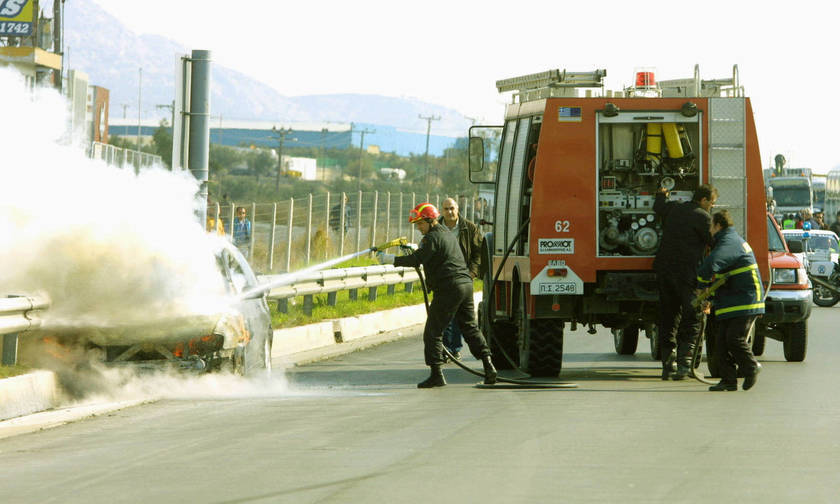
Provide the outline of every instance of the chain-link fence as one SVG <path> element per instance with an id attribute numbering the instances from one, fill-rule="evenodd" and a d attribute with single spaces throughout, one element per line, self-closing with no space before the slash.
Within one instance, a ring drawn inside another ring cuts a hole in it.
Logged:
<path id="1" fill-rule="evenodd" d="M 355 192 L 351 193 L 320 193 L 274 203 L 234 203 L 218 205 L 208 210 L 210 216 L 216 211 L 224 224 L 226 235 L 232 238 L 237 207 L 243 206 L 252 225 L 251 242 L 243 247 L 248 251 L 249 261 L 256 272 L 275 273 L 291 271 L 365 249 L 377 244 L 402 236 L 414 243 L 420 241 L 420 234 L 407 222 L 408 212 L 419 203 L 429 201 L 439 208 L 442 201 L 448 196 L 458 200 L 461 216 L 478 224 L 481 220 L 490 218 L 487 208 L 480 203 L 476 205 L 477 195 L 454 195 L 421 193 Z"/>

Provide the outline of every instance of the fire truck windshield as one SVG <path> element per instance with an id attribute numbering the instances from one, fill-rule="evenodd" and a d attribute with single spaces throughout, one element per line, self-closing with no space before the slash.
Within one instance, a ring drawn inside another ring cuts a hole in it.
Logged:
<path id="1" fill-rule="evenodd" d="M 792 207 L 807 208 L 811 206 L 811 196 L 809 188 L 805 186 L 800 187 L 773 187 L 773 196 L 776 202 L 777 206 Z"/>

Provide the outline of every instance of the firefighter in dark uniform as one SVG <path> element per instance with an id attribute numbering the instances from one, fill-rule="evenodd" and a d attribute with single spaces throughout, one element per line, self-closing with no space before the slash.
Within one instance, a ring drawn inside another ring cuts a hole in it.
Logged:
<path id="1" fill-rule="evenodd" d="M 444 363 L 442 336 L 444 330 L 454 317 L 473 356 L 483 361 L 485 379 L 484 384 L 495 384 L 497 374 L 490 357 L 491 351 L 476 322 L 473 295 L 473 283 L 456 236 L 438 223 L 439 212 L 431 203 L 420 203 L 409 213 L 409 223 L 414 224 L 423 236 L 416 251 L 406 256 L 396 256 L 380 252 L 376 255 L 381 263 L 392 263 L 396 266 L 411 267 L 423 266 L 428 289 L 434 293 L 424 331 L 424 351 L 425 363 L 432 369 L 429 378 L 418 384 L 418 388 L 440 387 L 446 384 L 441 368 Z"/>
<path id="2" fill-rule="evenodd" d="M 744 375 L 743 389 L 748 390 L 753 387 L 761 367 L 755 358 L 747 341 L 747 336 L 757 316 L 764 313 L 763 290 L 755 257 L 749 244 L 741 238 L 732 227 L 732 220 L 727 210 L 721 210 L 713 215 L 712 228 L 715 244 L 710 254 L 702 263 L 698 271 L 698 285 L 701 293 L 715 280 L 722 277 L 727 280 L 714 292 L 714 314 L 719 330 L 714 343 L 722 381 L 710 387 L 711 391 L 736 391 L 738 370 Z"/>
<path id="3" fill-rule="evenodd" d="M 717 190 L 708 183 L 698 187 L 694 193 L 692 201 L 684 202 L 666 201 L 667 190 L 663 188 L 657 192 L 653 208 L 663 221 L 663 232 L 662 241 L 653 263 L 659 286 L 660 316 L 658 334 L 663 366 L 662 379 L 682 380 L 689 374 L 691 355 L 701 323 L 698 309 L 692 306 L 697 284 L 697 269 L 712 241 L 710 230 L 711 226 L 711 217 L 709 213 L 717 198 Z"/>

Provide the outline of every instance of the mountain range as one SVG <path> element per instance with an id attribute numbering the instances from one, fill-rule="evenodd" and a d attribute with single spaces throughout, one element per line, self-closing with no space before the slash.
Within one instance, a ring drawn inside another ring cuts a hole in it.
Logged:
<path id="1" fill-rule="evenodd" d="M 111 118 L 137 117 L 139 68 L 142 68 L 141 97 L 143 117 L 168 117 L 168 111 L 158 106 L 172 103 L 176 56 L 190 52 L 176 42 L 161 36 L 135 33 L 91 0 L 74 0 L 65 6 L 65 67 L 80 70 L 88 74 L 91 83 L 110 90 Z M 412 99 L 376 95 L 354 94 L 313 95 L 291 97 L 281 95 L 277 90 L 244 74 L 214 63 L 211 67 L 211 114 L 233 120 L 259 120 L 285 122 L 339 122 L 389 126 L 409 133 L 425 135 L 426 121 L 419 119 L 418 114 L 440 116 L 441 120 L 434 123 L 433 130 L 437 136 L 450 137 L 463 136 L 470 123 L 462 114 L 453 109 Z"/>

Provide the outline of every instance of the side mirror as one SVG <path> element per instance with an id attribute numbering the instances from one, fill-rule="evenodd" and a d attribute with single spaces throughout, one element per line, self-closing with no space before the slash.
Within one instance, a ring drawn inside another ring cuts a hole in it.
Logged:
<path id="1" fill-rule="evenodd" d="M 804 252 L 803 242 L 799 240 L 789 240 L 787 242 L 790 253 L 800 253 Z"/>
<path id="2" fill-rule="evenodd" d="M 483 171 L 484 167 L 484 143 L 482 138 L 478 137 L 471 137 L 469 140 L 469 170 L 471 174 L 474 173 Z"/>

